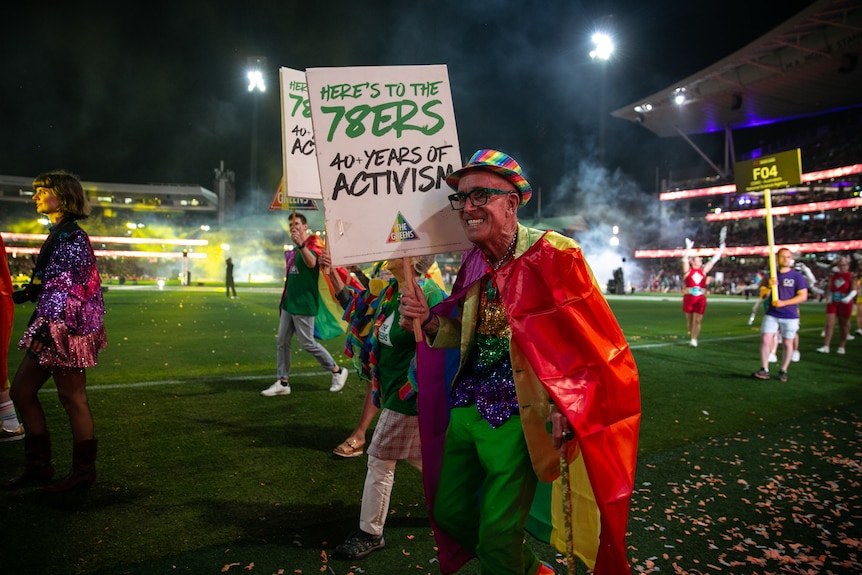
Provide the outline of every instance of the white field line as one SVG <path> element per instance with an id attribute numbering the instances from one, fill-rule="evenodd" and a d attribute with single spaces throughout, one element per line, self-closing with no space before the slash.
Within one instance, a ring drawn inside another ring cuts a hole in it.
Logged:
<path id="1" fill-rule="evenodd" d="M 170 380 L 148 381 L 123 384 L 104 384 L 87 386 L 88 391 L 119 389 L 139 388 L 169 385 L 179 385 L 204 381 L 200 379 L 189 379 L 187 380 Z M 644 349 L 651 349 L 675 346 L 687 347 L 689 344 L 687 338 L 681 337 L 677 341 L 643 344 L 631 344 L 629 348 L 633 350 Z M 745 334 L 747 335 L 719 337 L 699 340 L 702 345 L 714 342 L 759 338 L 759 333 Z M 220 380 L 235 381 L 252 381 L 272 379 L 274 375 L 250 375 L 246 376 L 234 375 L 236 376 L 219 377 Z M 291 374 L 291 379 L 327 376 L 327 371 L 315 371 L 313 372 L 302 372 Z M 800 329 L 800 332 L 818 331 L 819 328 Z M 53 388 L 39 390 L 43 392 L 55 392 Z"/>

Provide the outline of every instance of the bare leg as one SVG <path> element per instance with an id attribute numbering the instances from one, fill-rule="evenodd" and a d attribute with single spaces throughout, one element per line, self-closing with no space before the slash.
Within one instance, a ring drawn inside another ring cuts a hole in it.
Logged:
<path id="1" fill-rule="evenodd" d="M 690 327 L 691 337 L 693 339 L 698 339 L 699 334 L 701 330 L 703 315 L 696 313 L 691 313 L 692 318 Z"/>
<path id="2" fill-rule="evenodd" d="M 781 370 L 786 372 L 787 371 L 792 358 L 792 354 L 794 347 L 794 338 L 786 339 L 782 338 L 784 349 L 782 358 L 781 363 Z"/>
<path id="3" fill-rule="evenodd" d="M 844 348 L 846 344 L 847 336 L 849 335 L 850 327 L 850 319 L 848 318 L 838 317 L 839 331 L 839 336 L 840 340 L 839 347 Z"/>
<path id="4" fill-rule="evenodd" d="M 824 334 L 824 346 L 827 347 L 830 345 L 832 337 L 833 336 L 836 317 L 836 314 L 831 313 L 826 315 L 826 320 Z"/>
<path id="5" fill-rule="evenodd" d="M 94 424 L 86 391 L 86 373 L 84 369 L 66 368 L 55 368 L 52 373 L 58 389 L 60 400 L 67 413 L 72 432 L 74 443 L 94 439 Z"/>
<path id="6" fill-rule="evenodd" d="M 43 367 L 28 352 L 22 361 L 14 378 L 10 394 L 28 434 L 42 436 L 47 435 L 48 432 L 45 413 L 38 398 L 38 393 L 51 374 L 49 370 Z"/>
<path id="7" fill-rule="evenodd" d="M 367 382 L 365 396 L 363 401 L 363 405 L 359 420 L 355 428 L 344 442 L 352 449 L 358 449 L 365 445 L 367 430 L 374 418 L 378 410 L 373 401 L 372 386 L 370 382 Z M 338 450 L 342 447 L 343 443 L 334 450 L 339 455 Z"/>
<path id="8" fill-rule="evenodd" d="M 762 333 L 761 338 L 760 354 L 761 356 L 761 366 L 765 371 L 769 371 L 769 355 L 773 349 L 774 343 L 777 339 L 777 334 L 769 333 Z"/>

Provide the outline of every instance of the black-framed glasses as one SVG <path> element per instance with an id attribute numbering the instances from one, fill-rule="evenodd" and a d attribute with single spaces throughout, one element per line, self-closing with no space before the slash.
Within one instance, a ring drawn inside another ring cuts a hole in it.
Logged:
<path id="1" fill-rule="evenodd" d="M 464 209 L 468 198 L 473 207 L 479 207 L 487 204 L 491 195 L 506 195 L 518 192 L 511 190 L 504 190 L 489 188 L 476 188 L 468 192 L 457 192 L 448 196 L 450 203 L 452 209 L 459 211 Z"/>

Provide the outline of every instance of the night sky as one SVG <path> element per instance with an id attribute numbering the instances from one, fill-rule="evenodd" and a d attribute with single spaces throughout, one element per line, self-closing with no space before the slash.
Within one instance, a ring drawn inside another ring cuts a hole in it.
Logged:
<path id="1" fill-rule="evenodd" d="M 0 41 L 0 174 L 30 177 L 49 169 L 66 168 L 90 181 L 136 183 L 181 183 L 212 188 L 214 170 L 221 161 L 236 174 L 240 204 L 249 207 L 253 97 L 259 97 L 258 180 L 268 203 L 281 175 L 280 117 L 277 71 L 280 66 L 302 69 L 321 66 L 447 64 L 463 156 L 480 147 L 495 147 L 511 153 L 523 164 L 534 187 L 546 190 L 544 206 L 585 204 L 589 192 L 579 186 L 597 158 L 598 117 L 694 73 L 751 42 L 809 4 L 798 0 L 701 2 L 678 0 L 585 2 L 576 0 L 447 0 L 435 2 L 381 1 L 354 2 L 181 0 L 172 2 L 48 2 L 28 0 L 4 7 L 4 23 Z M 703 162 L 687 145 L 660 139 L 641 127 L 606 116 L 606 168 L 597 176 L 642 192 L 655 192 L 655 172 Z M 606 101 L 599 104 L 600 66 L 589 58 L 591 32 L 605 21 L 611 25 L 618 46 L 615 58 L 607 64 Z M 246 63 L 250 56 L 267 57 L 267 93 L 254 95 L 247 92 Z"/>

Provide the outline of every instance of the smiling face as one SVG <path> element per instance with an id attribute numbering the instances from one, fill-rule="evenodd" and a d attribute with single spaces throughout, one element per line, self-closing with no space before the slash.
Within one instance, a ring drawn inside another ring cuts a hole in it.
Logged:
<path id="1" fill-rule="evenodd" d="M 511 190 L 512 194 L 502 195 L 491 195 L 485 205 L 475 207 L 469 199 L 460 214 L 462 227 L 468 239 L 474 244 L 491 260 L 498 259 L 505 254 L 517 226 L 516 210 L 519 204 L 519 197 L 513 185 L 506 179 L 492 172 L 484 170 L 474 170 L 463 175 L 459 182 L 458 191 L 467 194 L 478 188 L 488 188 L 504 190 Z"/>

